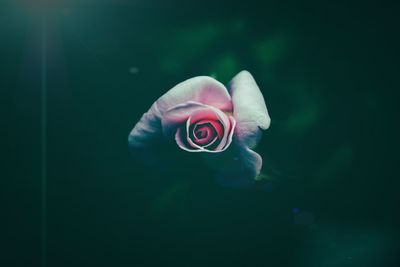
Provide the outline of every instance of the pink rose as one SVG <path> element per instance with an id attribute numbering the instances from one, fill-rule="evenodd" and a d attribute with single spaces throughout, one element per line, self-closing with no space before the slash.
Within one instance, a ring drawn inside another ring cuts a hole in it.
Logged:
<path id="1" fill-rule="evenodd" d="M 202 152 L 210 155 L 215 167 L 221 175 L 236 176 L 242 176 L 241 178 L 254 178 L 259 174 L 262 164 L 262 157 L 252 150 L 257 144 L 261 135 L 261 129 L 267 129 L 270 124 L 270 118 L 262 95 L 252 75 L 246 71 L 242 71 L 232 79 L 227 90 L 224 85 L 211 77 L 203 76 L 195 77 L 178 84 L 158 99 L 137 123 L 129 135 L 129 144 L 131 148 L 142 148 L 148 146 L 159 136 L 174 137 L 177 144 L 181 149 L 190 152 Z"/>

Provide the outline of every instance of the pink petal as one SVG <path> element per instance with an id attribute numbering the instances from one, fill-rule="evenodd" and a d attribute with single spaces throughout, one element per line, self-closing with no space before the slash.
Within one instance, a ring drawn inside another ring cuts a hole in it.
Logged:
<path id="1" fill-rule="evenodd" d="M 203 124 L 207 124 L 208 123 L 212 125 L 213 129 L 215 129 L 215 130 L 217 134 L 218 138 L 222 138 L 224 129 L 223 125 L 217 120 L 203 119 L 205 120 L 201 120 L 197 122 L 196 121 L 196 125 L 200 125 L 199 126 Z M 194 131 L 193 134 L 195 137 Z M 194 128 L 193 131 L 195 130 Z"/>
<path id="2" fill-rule="evenodd" d="M 235 133 L 236 124 L 236 120 L 233 118 L 235 117 L 229 116 L 230 124 L 230 128 L 228 132 L 229 132 L 228 137 L 228 139 L 226 143 L 226 148 L 231 144 L 233 137 L 234 131 Z"/>
<path id="3" fill-rule="evenodd" d="M 189 152 L 198 152 L 198 147 L 193 146 L 189 143 L 187 142 L 186 137 L 186 131 L 181 128 L 178 128 L 175 134 L 175 138 L 176 142 L 180 148 Z M 182 137 L 185 136 L 185 138 Z"/>
<path id="4" fill-rule="evenodd" d="M 207 112 L 207 113 L 202 110 L 194 111 L 190 118 L 191 122 L 192 121 L 200 120 L 205 117 L 208 119 L 213 119 L 217 120 L 221 122 L 223 127 L 223 134 L 220 142 L 216 148 L 212 150 L 206 149 L 205 148 L 205 152 L 209 152 L 214 153 L 221 152 L 227 149 L 230 144 L 231 139 L 229 138 L 230 134 L 234 130 L 230 130 L 235 127 L 235 125 L 231 126 L 231 121 L 227 115 L 219 110 L 211 107 L 209 111 L 213 111 L 214 115 L 214 117 L 211 113 Z"/>
<path id="5" fill-rule="evenodd" d="M 193 123 L 195 123 L 202 119 L 215 120 L 220 120 L 220 117 L 224 117 L 226 115 L 215 107 L 192 101 L 188 101 L 187 103 L 180 104 L 173 107 L 164 112 L 162 116 L 161 121 L 163 131 L 167 136 L 176 131 L 176 127 L 179 127 L 182 123 L 186 123 L 186 122 L 190 116 Z"/>
<path id="6" fill-rule="evenodd" d="M 157 100 L 146 113 L 142 116 L 140 120 L 130 132 L 128 140 L 130 147 L 142 147 L 148 145 L 155 139 L 161 136 L 163 129 L 161 122 L 165 112 L 171 108 L 192 101 L 202 104 L 209 105 L 227 112 L 232 112 L 232 102 L 229 94 L 225 87 L 221 83 L 210 77 L 202 76 L 198 77 L 192 78 L 180 83 L 171 89 Z M 167 119 L 166 125 L 171 125 L 174 123 L 169 123 Z M 165 130 L 169 130 L 167 126 Z"/>
<path id="7" fill-rule="evenodd" d="M 223 119 L 226 122 L 220 122 L 225 123 L 224 127 L 224 131 L 223 138 L 220 142 L 224 144 L 219 148 L 220 144 L 214 149 L 209 149 L 208 147 L 209 145 L 203 147 L 193 142 L 189 136 L 190 127 L 192 124 L 191 118 L 190 116 L 186 122 L 186 140 L 182 140 L 184 139 L 182 131 L 182 128 L 178 128 L 178 129 L 175 135 L 176 140 L 178 145 L 183 149 L 190 152 L 201 152 L 218 153 L 223 151 L 227 149 L 231 143 L 234 130 L 235 126 L 235 122 L 233 117 Z M 226 115 L 220 111 L 223 114 L 218 114 L 218 118 L 222 116 L 226 117 Z M 200 114 L 195 114 L 196 118 Z M 214 112 L 218 112 L 217 108 Z M 216 139 L 212 141 L 213 143 Z"/>
<path id="8" fill-rule="evenodd" d="M 212 106 L 224 111 L 232 111 L 232 105 L 231 98 L 225 86 L 216 80 L 210 77 L 204 76 L 199 76 L 187 80 L 178 84 L 157 100 L 158 107 L 161 111 L 165 111 L 170 108 L 179 104 L 185 103 L 189 101 L 193 101 Z"/>
<path id="9" fill-rule="evenodd" d="M 161 119 L 161 123 L 163 130 L 164 134 L 168 136 L 175 133 L 177 127 L 181 126 L 181 124 L 185 123 L 189 117 L 194 111 L 203 110 L 208 110 L 209 108 L 208 106 L 200 103 L 192 101 L 188 101 L 188 102 L 174 106 L 165 111 L 162 115 Z"/>
<path id="10" fill-rule="evenodd" d="M 163 114 L 161 123 L 163 131 L 168 135 L 176 131 L 179 126 L 190 118 L 190 124 L 186 126 L 189 127 L 193 124 L 204 120 L 215 121 L 220 121 L 224 129 L 222 129 L 215 127 L 218 132 L 221 136 L 221 141 L 216 148 L 212 150 L 201 147 L 193 143 L 191 139 L 186 142 L 192 147 L 198 148 L 201 151 L 214 153 L 224 151 L 230 144 L 232 139 L 233 129 L 236 126 L 231 127 L 231 119 L 225 113 L 215 107 L 192 101 L 187 101 L 189 102 L 177 105 L 169 109 Z"/>
<path id="11" fill-rule="evenodd" d="M 229 124 L 229 120 L 226 114 L 215 108 L 211 107 L 207 107 L 207 109 L 200 109 L 193 112 L 190 116 L 191 122 L 192 124 L 197 123 L 204 120 L 209 121 L 219 121 L 222 125 L 223 129 L 220 129 L 220 126 L 217 126 L 216 131 L 217 129 L 219 136 L 220 134 L 224 135 L 225 134 L 224 130 L 228 128 Z"/>

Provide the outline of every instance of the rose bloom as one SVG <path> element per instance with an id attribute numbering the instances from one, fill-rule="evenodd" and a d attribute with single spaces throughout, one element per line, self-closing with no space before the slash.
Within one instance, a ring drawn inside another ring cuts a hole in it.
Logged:
<path id="1" fill-rule="evenodd" d="M 174 137 L 177 145 L 186 152 L 204 153 L 209 155 L 209 162 L 215 161 L 213 165 L 216 170 L 218 176 L 223 176 L 229 179 L 249 179 L 254 180 L 260 172 L 262 165 L 262 157 L 252 149 L 257 145 L 261 136 L 261 129 L 267 129 L 270 124 L 270 119 L 264 99 L 252 75 L 247 71 L 242 71 L 232 79 L 227 88 L 212 77 L 202 76 L 192 78 L 178 84 L 158 99 L 142 117 L 129 134 L 128 141 L 131 148 L 144 148 L 150 145 L 161 136 L 169 138 Z"/>

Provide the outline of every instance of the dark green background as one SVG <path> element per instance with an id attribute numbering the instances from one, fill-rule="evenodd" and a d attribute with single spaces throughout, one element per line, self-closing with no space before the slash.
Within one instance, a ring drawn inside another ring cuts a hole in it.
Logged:
<path id="1" fill-rule="evenodd" d="M 374 266 L 385 267 L 398 266 L 399 227 L 398 134 L 398 69 L 397 50 L 399 46 L 396 5 L 389 2 L 266 1 L 262 4 L 252 1 L 219 3 L 199 1 L 195 3 L 166 1 L 90 0 L 84 1 L 53 1 L 46 11 L 48 21 L 47 56 L 47 205 L 47 266 L 294 266 L 299 267 Z M 233 189 L 219 186 L 205 166 L 191 158 L 182 159 L 182 152 L 171 151 L 177 170 L 149 167 L 131 157 L 127 148 L 127 135 L 139 118 L 157 98 L 178 82 L 197 75 L 212 75 L 225 84 L 241 69 L 247 69 L 254 75 L 265 97 L 272 121 L 257 149 L 264 159 L 263 174 L 266 179 L 251 189 Z M 40 266 L 42 234 L 41 135 L 41 87 L 40 20 L 43 10 L 33 1 L 2 1 L 0 6 L 1 98 L 0 243 L 0 266 Z"/>

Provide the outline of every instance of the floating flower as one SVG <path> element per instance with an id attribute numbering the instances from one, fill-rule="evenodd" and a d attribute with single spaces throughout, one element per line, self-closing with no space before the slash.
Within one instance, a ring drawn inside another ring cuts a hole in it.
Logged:
<path id="1" fill-rule="evenodd" d="M 129 134 L 129 145 L 132 149 L 148 147 L 159 137 L 174 138 L 178 146 L 186 152 L 198 152 L 206 155 L 219 176 L 223 176 L 229 179 L 235 179 L 240 178 L 253 180 L 260 172 L 262 164 L 262 157 L 252 150 L 258 143 L 261 135 L 261 129 L 267 129 L 270 124 L 270 120 L 264 99 L 252 75 L 246 71 L 242 71 L 231 80 L 228 89 L 222 84 L 211 77 L 205 76 L 194 77 L 178 84 L 158 99 L 142 117 Z"/>

